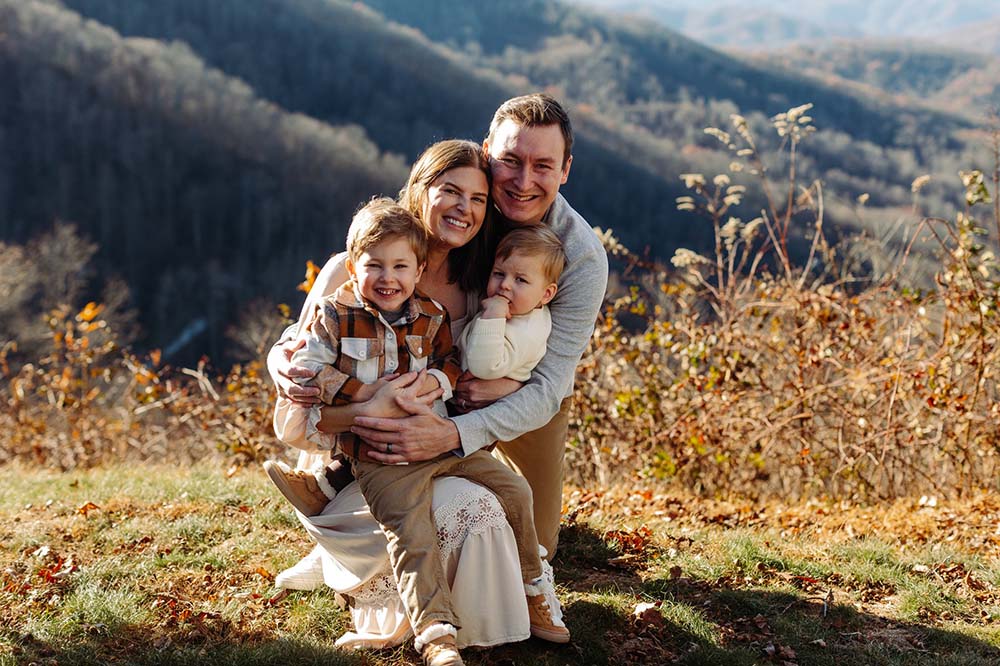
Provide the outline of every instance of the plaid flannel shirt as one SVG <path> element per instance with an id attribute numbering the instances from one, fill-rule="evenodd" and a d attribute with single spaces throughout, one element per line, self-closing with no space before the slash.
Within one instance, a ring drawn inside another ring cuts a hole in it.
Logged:
<path id="1" fill-rule="evenodd" d="M 457 352 L 453 344 L 447 312 L 433 300 L 417 292 L 406 302 L 403 315 L 391 326 L 374 307 L 362 298 L 354 282 L 349 281 L 317 305 L 299 336 L 306 344 L 292 355 L 291 364 L 307 367 L 316 372 L 315 376 L 302 384 L 320 388 L 320 401 L 330 405 L 348 404 L 362 385 L 373 383 L 386 374 L 426 369 L 437 378 L 444 392 L 442 399 L 447 401 L 461 372 Z M 351 433 L 343 433 L 338 438 L 319 432 L 315 427 L 319 420 L 319 407 L 312 407 L 306 437 L 319 448 L 330 449 L 337 443 L 342 451 L 352 452 L 352 447 L 347 446 L 354 437 Z"/>

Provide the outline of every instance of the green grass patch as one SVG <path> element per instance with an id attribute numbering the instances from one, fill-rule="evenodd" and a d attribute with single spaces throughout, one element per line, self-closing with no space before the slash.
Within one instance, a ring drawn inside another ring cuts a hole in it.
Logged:
<path id="1" fill-rule="evenodd" d="M 121 467 L 61 474 L 13 467 L 4 470 L 11 483 L 0 489 L 0 604 L 10 621 L 0 624 L 0 666 L 111 664 L 298 664 L 400 666 L 420 663 L 410 645 L 367 653 L 341 652 L 331 646 L 350 624 L 331 591 L 295 592 L 270 605 L 271 577 L 312 547 L 298 522 L 258 470 L 246 470 L 231 478 L 212 468 Z M 893 534 L 825 542 L 810 534 L 790 535 L 771 525 L 727 527 L 710 520 L 694 528 L 631 513 L 624 521 L 609 513 L 579 511 L 563 529 L 555 570 L 573 643 L 561 647 L 534 640 L 464 654 L 472 666 L 519 664 L 700 664 L 746 666 L 786 661 L 808 665 L 881 664 L 891 665 L 1000 664 L 1000 566 L 994 556 L 964 551 L 954 543 L 930 542 L 903 548 Z"/>

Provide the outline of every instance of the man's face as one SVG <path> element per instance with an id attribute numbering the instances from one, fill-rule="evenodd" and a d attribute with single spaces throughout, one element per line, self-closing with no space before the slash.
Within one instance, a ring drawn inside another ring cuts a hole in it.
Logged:
<path id="1" fill-rule="evenodd" d="M 572 157 L 563 164 L 565 143 L 558 124 L 527 127 L 508 119 L 501 123 L 491 137 L 484 142 L 484 148 L 489 156 L 493 178 L 492 191 L 494 203 L 508 220 L 518 225 L 538 224 L 554 201 L 560 187 L 568 178 Z"/>

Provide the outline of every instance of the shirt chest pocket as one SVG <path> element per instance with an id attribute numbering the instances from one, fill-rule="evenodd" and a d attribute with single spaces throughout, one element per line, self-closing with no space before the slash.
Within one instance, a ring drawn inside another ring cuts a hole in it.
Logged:
<path id="1" fill-rule="evenodd" d="M 432 347 L 430 338 L 417 335 L 407 335 L 405 339 L 406 345 L 410 358 L 409 371 L 418 371 L 426 368 Z"/>
<path id="2" fill-rule="evenodd" d="M 340 369 L 365 384 L 374 383 L 380 376 L 379 367 L 384 351 L 383 343 L 377 339 L 344 337 L 340 339 L 341 353 L 345 363 Z"/>

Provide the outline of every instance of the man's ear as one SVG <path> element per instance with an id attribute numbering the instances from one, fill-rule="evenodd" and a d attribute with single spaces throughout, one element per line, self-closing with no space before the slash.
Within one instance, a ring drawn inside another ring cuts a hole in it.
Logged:
<path id="1" fill-rule="evenodd" d="M 556 282 L 555 284 L 554 282 L 549 284 L 543 292 L 540 304 L 543 305 L 547 304 L 553 299 L 557 292 L 558 287 Z"/>
<path id="2" fill-rule="evenodd" d="M 563 167 L 561 175 L 560 186 L 566 183 L 568 179 L 573 158 L 571 154 L 567 159 Z"/>

